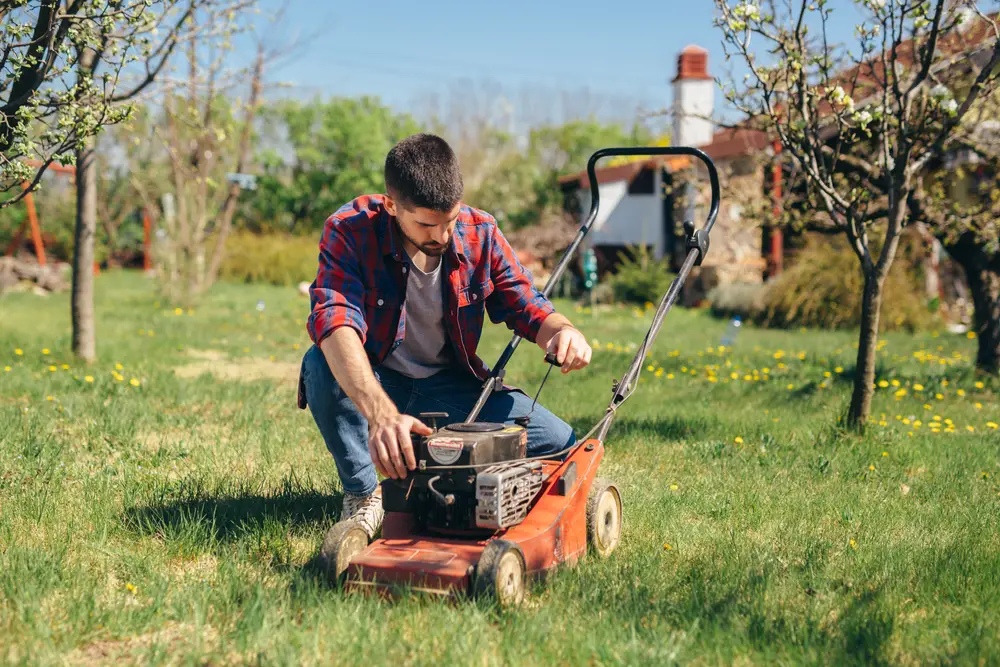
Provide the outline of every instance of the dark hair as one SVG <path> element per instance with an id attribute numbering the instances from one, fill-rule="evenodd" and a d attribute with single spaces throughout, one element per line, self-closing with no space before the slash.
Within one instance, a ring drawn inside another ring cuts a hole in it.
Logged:
<path id="1" fill-rule="evenodd" d="M 397 143 L 389 152 L 385 160 L 384 177 L 388 194 L 406 208 L 417 207 L 446 212 L 450 211 L 462 198 L 464 186 L 456 155 L 446 141 L 432 134 L 420 133 L 410 136 Z"/>

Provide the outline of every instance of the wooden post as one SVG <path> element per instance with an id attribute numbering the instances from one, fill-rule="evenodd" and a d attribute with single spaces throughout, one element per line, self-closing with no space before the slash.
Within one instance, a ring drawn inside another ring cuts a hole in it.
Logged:
<path id="1" fill-rule="evenodd" d="M 37 215 L 32 193 L 28 192 L 24 198 L 26 206 L 34 247 L 39 264 L 43 266 L 46 264 L 46 258 L 37 217 Z M 30 183 L 26 181 L 22 185 L 23 189 L 29 189 Z"/>
<path id="2" fill-rule="evenodd" d="M 773 145 L 775 158 L 772 168 L 772 184 L 773 214 L 775 220 L 780 219 L 782 208 L 782 172 L 779 156 L 782 149 L 780 141 L 775 141 Z M 775 226 L 770 229 L 770 246 L 769 250 L 770 278 L 779 275 L 783 269 L 783 234 L 780 226 Z"/>

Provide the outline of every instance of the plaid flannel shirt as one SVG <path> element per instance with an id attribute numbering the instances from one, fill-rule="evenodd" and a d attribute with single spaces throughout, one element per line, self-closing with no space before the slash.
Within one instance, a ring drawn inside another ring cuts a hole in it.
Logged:
<path id="1" fill-rule="evenodd" d="M 307 321 L 308 334 L 316 346 L 338 327 L 349 326 L 357 331 L 372 365 L 379 365 L 402 341 L 406 333 L 406 311 L 405 296 L 410 259 L 404 249 L 394 218 L 384 209 L 384 195 L 365 195 L 346 204 L 327 219 L 320 243 L 318 274 L 310 287 L 311 313 Z M 545 318 L 554 311 L 553 304 L 534 287 L 531 273 L 520 263 L 491 215 L 463 204 L 454 230 L 452 243 L 443 258 L 445 328 L 458 365 L 484 381 L 491 369 L 476 355 L 486 312 L 494 324 L 502 322 L 524 339 L 533 343 Z"/>

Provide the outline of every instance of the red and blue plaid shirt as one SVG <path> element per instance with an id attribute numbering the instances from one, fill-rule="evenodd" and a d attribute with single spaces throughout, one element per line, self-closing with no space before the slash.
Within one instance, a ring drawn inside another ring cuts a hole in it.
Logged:
<path id="1" fill-rule="evenodd" d="M 311 312 L 306 325 L 310 337 L 317 345 L 335 329 L 348 325 L 357 331 L 373 366 L 380 364 L 402 341 L 406 332 L 406 309 L 405 298 L 410 259 L 403 248 L 395 220 L 384 208 L 384 195 L 365 195 L 345 205 L 327 219 L 320 244 L 318 273 L 310 288 Z M 490 214 L 462 204 L 450 246 L 443 258 L 445 328 L 458 364 L 483 381 L 491 370 L 476 354 L 486 312 L 493 323 L 503 322 L 526 341 L 535 342 L 543 321 L 555 308 L 534 286 L 531 274 L 519 261 Z"/>

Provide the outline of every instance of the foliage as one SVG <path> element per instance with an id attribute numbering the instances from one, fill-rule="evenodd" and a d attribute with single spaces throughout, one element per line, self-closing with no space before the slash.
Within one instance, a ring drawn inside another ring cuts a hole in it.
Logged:
<path id="1" fill-rule="evenodd" d="M 151 80 L 167 61 L 180 36 L 191 27 L 189 20 L 198 0 L 129 0 L 113 3 L 96 0 L 80 0 L 70 3 L 48 1 L 30 3 L 18 2 L 2 10 L 4 24 L 0 44 L 4 54 L 0 71 L 0 111 L 0 192 L 9 195 L 0 202 L 0 207 L 12 205 L 23 197 L 22 183 L 37 184 L 49 163 L 75 164 L 75 151 L 106 128 L 126 120 L 133 111 L 133 102 L 123 88 L 134 63 L 143 62 L 143 81 Z M 91 75 L 97 60 L 102 64 L 99 78 Z"/>
<path id="2" fill-rule="evenodd" d="M 707 298 L 710 310 L 714 316 L 729 318 L 738 316 L 745 321 L 751 321 L 757 319 L 766 307 L 765 299 L 768 289 L 767 285 L 760 283 L 748 283 L 735 282 L 719 284 L 709 292 Z"/>
<path id="3" fill-rule="evenodd" d="M 294 286 L 303 281 L 310 282 L 315 277 L 318 258 L 318 248 L 315 238 L 293 235 L 285 233 L 256 234 L 239 230 L 228 239 L 225 259 L 219 276 L 227 280 L 249 283 Z"/>
<path id="4" fill-rule="evenodd" d="M 807 327 L 821 329 L 854 329 L 861 325 L 861 298 L 864 287 L 864 278 L 851 251 L 843 240 L 837 237 L 824 237 L 821 241 L 811 241 L 797 254 L 795 263 L 770 283 L 763 294 L 763 310 L 757 313 L 755 319 L 763 325 L 781 327 Z M 894 263 L 885 283 L 885 298 L 879 323 L 879 331 L 905 330 L 911 332 L 923 330 L 938 322 L 932 315 L 922 288 L 923 282 L 914 265 L 903 258 Z"/>
<path id="5" fill-rule="evenodd" d="M 263 167 L 254 196 L 242 206 L 242 225 L 253 232 L 288 231 L 309 234 L 321 229 L 328 216 L 345 203 L 362 194 L 384 192 L 383 171 L 386 154 L 395 143 L 421 129 L 409 115 L 396 113 L 373 96 L 310 101 L 288 100 L 271 104 L 261 109 L 262 141 L 267 144 L 287 144 L 288 155 L 275 148 L 266 148 L 258 157 Z"/>
<path id="6" fill-rule="evenodd" d="M 648 302 L 657 303 L 669 287 L 675 276 L 670 270 L 668 258 L 657 260 L 653 258 L 652 253 L 646 246 L 637 246 L 624 256 L 615 270 L 606 280 L 613 290 L 616 300 L 623 302 L 643 304 Z"/>

